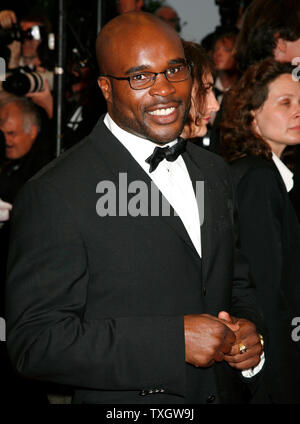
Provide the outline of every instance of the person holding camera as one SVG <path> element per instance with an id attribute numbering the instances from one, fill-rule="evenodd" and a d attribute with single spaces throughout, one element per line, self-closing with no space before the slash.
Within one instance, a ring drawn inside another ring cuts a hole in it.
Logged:
<path id="1" fill-rule="evenodd" d="M 7 73 L 8 77 L 2 88 L 17 95 L 25 95 L 40 107 L 44 109 L 49 119 L 53 118 L 53 97 L 51 92 L 51 88 L 53 84 L 53 73 L 49 71 L 50 63 L 49 59 L 42 53 L 45 35 L 50 30 L 47 26 L 47 21 L 41 16 L 29 15 L 21 19 L 19 24 L 15 12 L 11 10 L 0 11 L 0 26 L 5 30 L 10 32 L 5 39 L 11 41 L 7 46 L 9 52 Z M 29 86 L 21 84 L 22 88 L 20 92 L 19 83 L 20 78 L 29 80 Z M 39 80 L 35 85 L 35 79 Z M 34 72 L 34 77 L 30 74 Z"/>

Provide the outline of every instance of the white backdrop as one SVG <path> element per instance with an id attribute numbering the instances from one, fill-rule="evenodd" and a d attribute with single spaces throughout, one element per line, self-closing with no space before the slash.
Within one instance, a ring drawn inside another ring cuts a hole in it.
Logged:
<path id="1" fill-rule="evenodd" d="M 181 35 L 186 40 L 199 42 L 202 39 L 209 33 L 213 32 L 216 26 L 219 25 L 220 21 L 218 10 L 214 0 L 167 0 L 166 3 L 167 4 L 175 9 L 180 17 L 182 23 L 187 22 L 182 28 Z"/>

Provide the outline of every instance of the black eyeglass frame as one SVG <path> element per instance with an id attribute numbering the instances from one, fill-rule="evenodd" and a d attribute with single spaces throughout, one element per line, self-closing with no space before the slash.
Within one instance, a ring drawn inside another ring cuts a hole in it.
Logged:
<path id="1" fill-rule="evenodd" d="M 176 83 L 184 81 L 188 79 L 188 78 L 176 81 L 170 81 L 167 76 L 167 72 L 173 68 L 169 68 L 164 71 L 160 72 L 150 72 L 144 71 L 146 72 L 139 72 L 142 74 L 149 74 L 153 75 L 152 80 L 152 84 L 146 87 L 138 88 L 136 88 L 132 87 L 131 82 L 131 78 L 140 74 L 133 75 L 126 77 L 119 77 L 107 74 L 99 74 L 99 77 L 109 77 L 118 80 L 127 80 L 130 86 L 133 90 L 141 90 L 149 88 L 153 86 L 155 82 L 157 77 L 159 74 L 163 74 L 165 76 L 166 80 L 172 83 Z M 183 65 L 187 67 L 189 71 L 190 76 L 191 74 L 191 69 L 194 65 L 194 63 L 192 62 L 187 62 L 183 64 L 179 64 L 182 66 Z"/>

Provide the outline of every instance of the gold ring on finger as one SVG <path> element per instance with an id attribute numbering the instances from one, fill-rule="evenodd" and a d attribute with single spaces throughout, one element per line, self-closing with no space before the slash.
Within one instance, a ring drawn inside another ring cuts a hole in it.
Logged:
<path id="1" fill-rule="evenodd" d="M 246 346 L 241 342 L 238 343 L 239 349 L 239 353 L 242 354 L 246 352 L 247 350 Z"/>
<path id="2" fill-rule="evenodd" d="M 258 333 L 259 340 L 262 348 L 264 348 L 264 339 L 262 335 Z"/>

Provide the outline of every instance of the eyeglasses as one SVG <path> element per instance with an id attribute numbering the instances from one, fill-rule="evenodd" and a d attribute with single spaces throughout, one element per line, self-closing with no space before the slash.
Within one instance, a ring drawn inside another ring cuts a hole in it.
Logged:
<path id="1" fill-rule="evenodd" d="M 135 90 L 140 90 L 148 88 L 154 85 L 156 79 L 159 74 L 163 74 L 168 81 L 173 83 L 181 82 L 188 79 L 191 74 L 191 68 L 193 65 L 193 63 L 186 63 L 171 67 L 164 71 L 155 73 L 153 72 L 144 72 L 136 74 L 126 77 L 119 77 L 111 75 L 105 74 L 100 74 L 100 76 L 113 78 L 119 80 L 127 80 L 129 83 L 131 88 Z"/>

